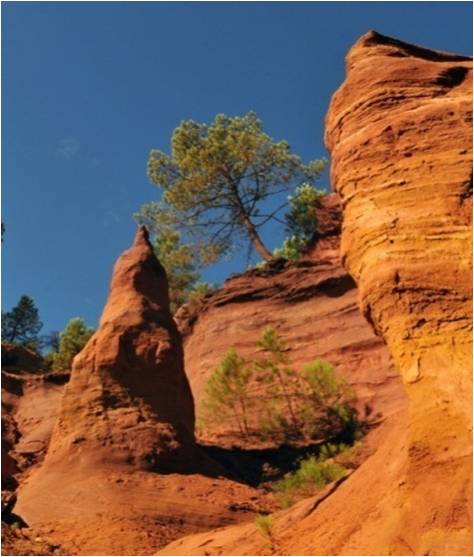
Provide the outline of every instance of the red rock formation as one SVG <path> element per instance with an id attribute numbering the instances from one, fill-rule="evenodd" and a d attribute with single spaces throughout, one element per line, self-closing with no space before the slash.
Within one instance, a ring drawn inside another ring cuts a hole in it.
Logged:
<path id="1" fill-rule="evenodd" d="M 132 247 L 119 258 L 114 269 L 109 296 L 97 331 L 74 361 L 70 381 L 67 385 L 58 422 L 53 437 L 47 459 L 51 462 L 65 459 L 73 463 L 79 458 L 84 465 L 86 460 L 132 465 L 144 469 L 167 466 L 168 459 L 183 457 L 193 443 L 194 427 L 194 412 L 192 396 L 184 373 L 181 340 L 169 310 L 168 286 L 165 272 L 155 257 L 144 228 L 140 228 Z"/>
<path id="2" fill-rule="evenodd" d="M 14 490 L 17 486 L 17 482 L 14 476 L 19 472 L 18 464 L 14 457 L 11 455 L 17 442 L 19 436 L 17 426 L 9 407 L 2 400 L 1 438 L 1 476 L 2 490 Z"/>
<path id="3" fill-rule="evenodd" d="M 290 510 L 277 516 L 272 532 L 279 554 L 334 555 L 472 555 L 472 464 L 471 283 L 471 233 L 472 159 L 471 136 L 472 107 L 471 58 L 423 49 L 371 32 L 360 39 L 347 55 L 347 79 L 332 99 L 326 122 L 326 140 L 332 156 L 332 181 L 344 204 L 342 251 L 345 264 L 359 286 L 359 300 L 365 315 L 386 341 L 404 381 L 410 401 L 408 412 L 390 420 L 376 432 L 380 437 L 378 451 L 333 493 L 296 519 Z M 167 546 L 160 554 L 266 554 L 268 549 L 252 524 L 207 533 L 205 539 L 191 536 Z"/>
<path id="4" fill-rule="evenodd" d="M 55 554 L 56 548 L 44 543 L 39 542 L 38 532 L 16 528 L 23 523 L 22 518 L 11 512 L 16 500 L 15 491 L 24 476 L 43 459 L 48 446 L 54 424 L 57 418 L 63 387 L 70 375 L 66 372 L 45 372 L 40 369 L 44 364 L 43 360 L 35 354 L 20 347 L 3 344 L 2 349 L 3 355 L 2 364 L 9 372 L 2 370 L 1 376 L 2 382 L 2 552 L 9 555 L 32 554 L 41 554 L 48 555 Z M 16 523 L 15 527 L 9 526 Z"/>
<path id="5" fill-rule="evenodd" d="M 405 393 L 399 377 L 390 362 L 389 354 L 382 340 L 375 335 L 361 314 L 357 305 L 357 292 L 354 282 L 342 266 L 338 255 L 342 214 L 337 195 L 333 194 L 322 199 L 317 208 L 318 225 L 313 246 L 303 260 L 276 269 L 264 270 L 256 269 L 227 280 L 222 288 L 205 300 L 201 308 L 193 315 L 178 314 L 177 318 L 184 337 L 185 365 L 195 400 L 198 407 L 207 380 L 230 348 L 234 347 L 247 358 L 254 358 L 257 352 L 256 344 L 266 326 L 272 326 L 281 334 L 290 349 L 288 353 L 293 365 L 300 369 L 307 363 L 317 358 L 323 358 L 336 365 L 338 370 L 355 387 L 361 409 L 367 404 L 376 412 L 388 416 L 404 407 Z"/>
<path id="6" fill-rule="evenodd" d="M 109 297 L 97 331 L 74 361 L 70 380 L 65 390 L 58 419 L 43 463 L 22 480 L 14 511 L 38 532 L 45 532 L 49 541 L 59 544 L 73 554 L 138 555 L 150 552 L 150 547 L 157 547 L 187 531 L 197 531 L 240 521 L 252 512 L 248 509 L 238 510 L 239 501 L 264 500 L 251 488 L 226 479 L 214 480 L 223 470 L 199 450 L 194 443 L 194 411 L 192 395 L 184 372 L 181 339 L 170 313 L 166 274 L 155 257 L 145 229 L 140 228 L 132 247 L 119 258 L 114 269 Z"/>

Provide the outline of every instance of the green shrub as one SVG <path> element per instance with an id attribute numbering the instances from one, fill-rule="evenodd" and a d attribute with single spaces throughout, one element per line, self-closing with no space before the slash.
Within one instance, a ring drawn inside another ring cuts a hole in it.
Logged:
<path id="1" fill-rule="evenodd" d="M 273 520 L 271 515 L 258 514 L 255 519 L 255 525 L 260 532 L 263 536 L 269 543 L 271 552 L 274 552 L 275 548 L 275 542 L 273 534 Z"/>
<path id="2" fill-rule="evenodd" d="M 307 182 L 297 187 L 294 195 L 288 197 L 290 209 L 285 216 L 286 224 L 286 228 L 289 233 L 306 240 L 310 240 L 314 233 L 316 228 L 316 216 L 315 205 L 318 200 L 327 193 L 317 189 Z"/>
<path id="3" fill-rule="evenodd" d="M 299 467 L 293 472 L 286 474 L 283 479 L 274 484 L 273 489 L 277 495 L 281 506 L 285 508 L 292 505 L 296 497 L 308 496 L 332 482 L 342 477 L 346 474 L 346 469 L 342 466 L 329 460 L 325 460 L 321 457 L 311 456 L 300 462 Z"/>
<path id="4" fill-rule="evenodd" d="M 45 360 L 51 363 L 54 370 L 59 371 L 70 369 L 73 359 L 82 349 L 90 338 L 94 333 L 94 329 L 85 325 L 84 321 L 81 318 L 77 317 L 70 320 L 63 331 L 60 333 L 59 348 L 58 352 L 51 352 L 45 355 Z"/>
<path id="5" fill-rule="evenodd" d="M 351 447 L 344 443 L 327 443 L 322 445 L 319 449 L 318 453 L 318 457 L 323 460 L 334 457 L 343 452 L 347 451 Z"/>
<path id="6" fill-rule="evenodd" d="M 306 247 L 313 237 L 316 229 L 316 214 L 315 205 L 318 200 L 326 194 L 326 192 L 316 189 L 311 184 L 305 183 L 296 188 L 294 195 L 288 197 L 290 208 L 285 216 L 286 226 L 286 231 L 289 235 L 285 239 L 281 247 L 274 250 L 273 255 L 277 257 L 282 257 L 290 261 L 299 259 Z"/>
<path id="7" fill-rule="evenodd" d="M 186 302 L 188 309 L 192 312 L 199 308 L 204 297 L 215 292 L 216 288 L 215 284 L 211 284 L 204 282 L 197 282 L 192 290 L 189 291 Z"/>
<path id="8" fill-rule="evenodd" d="M 303 411 L 307 418 L 305 422 L 308 436 L 313 437 L 317 435 L 327 436 L 332 432 L 345 430 L 354 426 L 358 418 L 352 404 L 355 397 L 352 389 L 345 380 L 337 375 L 333 365 L 325 361 L 318 359 L 303 367 L 302 375 L 307 391 L 306 405 Z"/>
<path id="9" fill-rule="evenodd" d="M 281 257 L 289 261 L 294 261 L 299 259 L 304 249 L 307 245 L 308 241 L 306 239 L 299 237 L 295 235 L 290 235 L 292 236 L 286 237 L 281 247 L 273 249 L 273 255 L 276 257 Z"/>
<path id="10" fill-rule="evenodd" d="M 256 526 L 265 536 L 270 537 L 271 535 L 272 522 L 272 518 L 271 515 L 268 515 L 258 514 L 255 519 L 255 524 Z"/>

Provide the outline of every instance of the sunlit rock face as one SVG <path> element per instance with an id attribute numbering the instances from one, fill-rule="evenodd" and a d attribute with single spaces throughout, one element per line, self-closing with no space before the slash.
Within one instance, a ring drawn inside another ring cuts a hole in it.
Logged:
<path id="1" fill-rule="evenodd" d="M 365 316 L 386 342 L 405 383 L 410 401 L 406 480 L 400 490 L 406 494 L 400 518 L 400 531 L 405 531 L 407 544 L 416 552 L 446 554 L 470 551 L 471 415 L 471 348 L 472 120 L 472 63 L 471 58 L 427 50 L 370 32 L 359 40 L 347 55 L 347 79 L 333 97 L 326 121 L 326 142 L 332 157 L 331 173 L 333 186 L 341 196 L 344 208 L 344 221 L 341 250 L 347 268 L 358 284 L 360 305 Z"/>
<path id="2" fill-rule="evenodd" d="M 45 420 L 44 401 L 38 410 L 51 441 L 44 461 L 21 477 L 14 511 L 34 529 L 69 555 L 151 555 L 168 542 L 187 532 L 196 532 L 243 521 L 254 516 L 257 509 L 268 507 L 267 495 L 239 481 L 195 442 L 193 397 L 184 371 L 181 337 L 169 309 L 168 285 L 165 271 L 154 255 L 146 229 L 139 228 L 132 247 L 122 254 L 115 264 L 108 298 L 97 331 L 74 360 L 70 380 L 65 388 L 57 419 L 51 436 L 49 427 L 51 420 Z M 27 433 L 27 422 L 22 419 L 20 424 L 30 439 L 38 439 L 40 425 Z M 32 401 L 37 403 L 39 394 Z"/>

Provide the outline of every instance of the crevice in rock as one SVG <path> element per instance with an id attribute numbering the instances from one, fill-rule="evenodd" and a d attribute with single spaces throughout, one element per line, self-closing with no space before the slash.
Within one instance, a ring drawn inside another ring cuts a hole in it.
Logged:
<path id="1" fill-rule="evenodd" d="M 468 73 L 468 68 L 461 66 L 454 66 L 446 69 L 441 72 L 436 79 L 436 84 L 437 84 L 450 89 L 460 85 L 465 80 Z"/>

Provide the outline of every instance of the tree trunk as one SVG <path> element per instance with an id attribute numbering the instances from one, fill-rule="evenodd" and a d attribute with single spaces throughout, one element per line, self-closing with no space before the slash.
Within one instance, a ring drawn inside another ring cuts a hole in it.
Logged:
<path id="1" fill-rule="evenodd" d="M 284 379 L 280 371 L 277 366 L 276 373 L 278 377 L 287 406 L 293 425 L 296 434 L 299 430 L 299 425 L 293 407 L 291 400 L 291 394 L 287 391 Z"/>
<path id="2" fill-rule="evenodd" d="M 246 405 L 244 400 L 241 396 L 240 401 L 240 402 L 242 413 L 242 417 L 244 426 L 246 433 L 247 436 L 249 436 L 249 428 L 247 418 L 247 414 Z"/>
<path id="3" fill-rule="evenodd" d="M 266 261 L 271 261 L 274 257 L 272 253 L 266 248 L 259 235 L 255 226 L 250 219 L 247 211 L 239 194 L 238 188 L 230 173 L 226 171 L 226 177 L 229 181 L 230 187 L 233 194 L 237 210 L 240 216 L 241 222 L 244 226 L 254 247 L 261 257 Z"/>
<path id="4" fill-rule="evenodd" d="M 261 257 L 266 261 L 270 261 L 274 258 L 273 254 L 269 251 L 263 243 L 254 225 L 250 220 L 246 214 L 242 214 L 243 223 L 249 235 L 249 237 L 254 247 Z"/>

